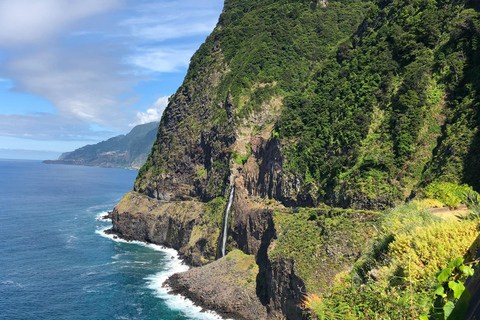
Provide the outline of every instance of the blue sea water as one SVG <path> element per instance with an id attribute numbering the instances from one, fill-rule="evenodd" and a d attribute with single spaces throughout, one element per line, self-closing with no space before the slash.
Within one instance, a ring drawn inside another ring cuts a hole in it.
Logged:
<path id="1" fill-rule="evenodd" d="M 99 219 L 117 204 L 125 193 L 132 189 L 137 172 L 128 170 L 75 166 L 49 165 L 36 161 L 0 160 L 0 319 L 66 319 L 70 320 L 117 319 L 161 319 L 165 320 L 202 319 L 220 319 L 216 315 L 202 312 L 189 301 L 177 296 L 167 295 L 167 289 L 160 286 L 171 273 L 188 269 L 178 258 L 174 250 L 138 243 L 129 243 L 107 237 L 102 231 L 111 226 L 111 222 Z"/>

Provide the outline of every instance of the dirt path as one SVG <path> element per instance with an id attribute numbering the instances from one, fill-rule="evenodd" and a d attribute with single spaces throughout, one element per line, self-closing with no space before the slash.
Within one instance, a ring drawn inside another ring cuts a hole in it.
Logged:
<path id="1" fill-rule="evenodd" d="M 457 216 L 459 215 L 464 216 L 468 215 L 469 211 L 469 210 L 465 205 L 461 205 L 457 208 L 452 210 L 449 207 L 435 208 L 428 209 L 429 212 L 436 216 L 446 220 L 458 220 Z"/>

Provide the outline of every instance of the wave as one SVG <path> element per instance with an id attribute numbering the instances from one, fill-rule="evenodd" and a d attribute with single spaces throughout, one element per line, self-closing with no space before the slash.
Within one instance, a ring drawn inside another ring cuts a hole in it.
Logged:
<path id="1" fill-rule="evenodd" d="M 107 211 L 103 211 L 97 214 L 95 219 L 97 220 L 95 221 L 111 222 L 111 219 L 109 218 L 105 218 L 105 216 L 107 216 L 109 212 Z"/>
<path id="2" fill-rule="evenodd" d="M 168 294 L 170 288 L 162 285 L 173 274 L 189 270 L 189 266 L 184 263 L 180 258 L 177 250 L 158 245 L 145 243 L 140 241 L 127 241 L 111 234 L 106 234 L 104 231 L 110 228 L 106 227 L 95 231 L 95 232 L 103 237 L 122 243 L 128 243 L 135 244 L 153 249 L 153 250 L 165 253 L 168 259 L 166 264 L 165 269 L 151 276 L 144 278 L 147 282 L 147 287 L 155 292 L 155 296 L 156 296 L 164 301 L 169 309 L 181 312 L 182 315 L 190 319 L 203 320 L 219 320 L 224 318 L 212 311 L 205 311 L 200 307 L 195 305 L 194 302 L 180 295 Z"/>
<path id="3" fill-rule="evenodd" d="M 0 282 L 0 285 L 9 286 L 13 286 L 21 288 L 25 287 L 23 285 L 14 281 L 8 280 L 6 281 L 4 281 Z"/>

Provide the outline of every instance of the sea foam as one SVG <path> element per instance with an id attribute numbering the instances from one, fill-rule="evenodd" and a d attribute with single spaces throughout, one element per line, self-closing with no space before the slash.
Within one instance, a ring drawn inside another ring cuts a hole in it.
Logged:
<path id="1" fill-rule="evenodd" d="M 147 281 L 147 287 L 155 292 L 155 295 L 159 298 L 163 300 L 170 309 L 181 312 L 183 316 L 191 319 L 206 320 L 219 320 L 224 318 L 212 311 L 204 311 L 201 307 L 197 306 L 190 300 L 180 295 L 169 294 L 169 288 L 161 285 L 173 274 L 189 270 L 189 267 L 180 258 L 177 250 L 158 245 L 145 243 L 140 241 L 128 241 L 120 238 L 112 234 L 106 234 L 104 231 L 110 228 L 106 227 L 96 230 L 96 233 L 104 237 L 120 243 L 130 243 L 150 248 L 156 251 L 162 252 L 166 254 L 167 263 L 165 269 L 151 276 L 145 278 Z"/>
<path id="2" fill-rule="evenodd" d="M 98 213 L 96 217 L 96 221 L 111 222 L 111 219 L 109 218 L 103 218 L 109 214 L 109 212 L 108 211 L 104 211 L 99 213 Z"/>

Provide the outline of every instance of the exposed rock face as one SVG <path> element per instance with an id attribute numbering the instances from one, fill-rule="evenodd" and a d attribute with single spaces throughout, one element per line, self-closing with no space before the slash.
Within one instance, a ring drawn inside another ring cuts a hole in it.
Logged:
<path id="1" fill-rule="evenodd" d="M 225 75 L 227 71 L 223 63 L 223 57 L 218 47 L 214 46 L 209 53 L 215 61 L 213 65 L 208 68 L 202 68 L 194 77 L 200 81 L 181 87 L 171 101 L 169 107 L 165 110 L 159 130 L 157 140 L 154 144 L 151 155 L 145 166 L 140 173 L 135 185 L 135 191 L 163 200 L 170 200 L 179 201 L 193 199 L 204 201 L 209 201 L 218 196 L 223 196 L 227 186 L 226 182 L 230 174 L 228 162 L 231 151 L 229 147 L 235 142 L 234 128 L 234 108 L 228 96 L 216 103 L 219 82 Z"/>
<path id="2" fill-rule="evenodd" d="M 273 199 L 279 201 L 286 206 L 312 206 L 316 205 L 315 197 L 311 196 L 308 189 L 306 190 L 302 189 L 303 181 L 302 177 L 288 172 L 284 168 L 285 158 L 281 151 L 280 141 L 276 139 L 269 139 L 271 135 L 272 125 L 251 138 L 250 142 L 252 151 L 252 155 L 245 164 L 239 177 L 239 182 L 245 192 L 245 196 Z"/>
<path id="3" fill-rule="evenodd" d="M 255 281 L 258 276 L 258 267 L 255 263 L 254 257 L 246 255 L 240 251 L 236 250 L 231 252 L 229 255 L 214 262 L 204 267 L 192 269 L 184 273 L 176 274 L 166 281 L 166 285 L 172 288 L 172 292 L 183 294 L 193 301 L 210 310 L 214 310 L 227 317 L 242 320 L 254 319 L 263 320 L 269 318 L 266 309 L 257 297 Z"/>
<path id="4" fill-rule="evenodd" d="M 167 246 L 178 250 L 181 256 L 191 265 L 199 266 L 214 260 L 220 233 L 221 210 L 216 213 L 215 208 L 209 207 L 202 203 L 194 201 L 174 202 L 161 202 L 135 192 L 127 193 L 110 215 L 113 223 L 113 228 L 111 232 L 115 233 L 127 240 L 137 240 Z"/>
<path id="5" fill-rule="evenodd" d="M 234 207 L 235 214 L 232 219 L 231 234 L 232 241 L 235 247 L 240 249 L 244 252 L 255 255 L 260 271 L 259 277 L 257 279 L 257 293 L 258 297 L 262 303 L 269 311 L 269 318 L 274 319 L 302 319 L 303 315 L 302 310 L 300 306 L 303 295 L 306 292 L 304 283 L 295 273 L 293 260 L 287 259 L 281 259 L 272 264 L 268 254 L 269 248 L 273 245 L 277 235 L 277 231 L 273 219 L 273 210 L 262 206 L 261 204 L 249 201 L 248 190 L 241 185 L 242 179 L 240 178 L 236 181 L 238 186 L 235 196 Z M 249 181 L 255 183 L 254 179 Z"/>

